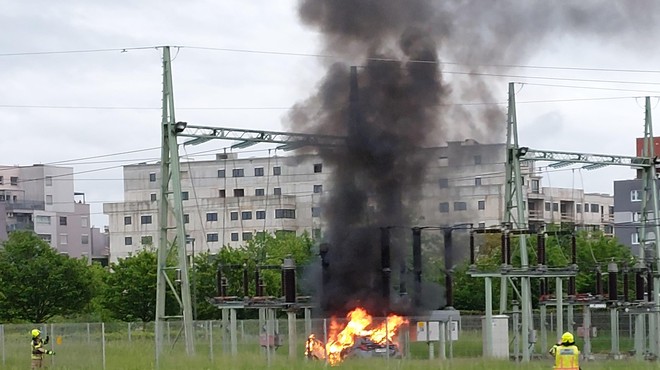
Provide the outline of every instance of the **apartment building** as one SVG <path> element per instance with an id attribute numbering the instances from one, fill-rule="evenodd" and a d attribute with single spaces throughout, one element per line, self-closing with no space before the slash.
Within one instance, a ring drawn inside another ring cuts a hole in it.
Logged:
<path id="1" fill-rule="evenodd" d="M 301 155 L 281 157 L 241 158 L 235 153 L 221 153 L 213 160 L 181 163 L 182 193 L 185 225 L 188 236 L 187 250 L 189 254 L 204 251 L 216 252 L 222 245 L 239 246 L 261 232 L 294 232 L 299 234 L 306 231 L 316 239 L 322 239 L 324 225 L 323 208 L 324 202 L 332 192 L 331 174 L 335 170 L 315 155 Z M 433 226 L 470 223 L 477 227 L 499 226 L 504 212 L 505 170 L 505 144 L 481 144 L 473 140 L 458 142 L 449 142 L 447 146 L 425 149 L 423 154 L 431 159 L 421 187 L 415 214 L 410 215 L 412 225 Z M 160 177 L 160 164 L 143 164 L 124 166 L 124 202 L 104 204 L 104 213 L 109 216 L 110 252 L 112 262 L 146 246 L 158 243 L 158 217 Z M 596 194 L 586 194 L 582 191 L 539 187 L 541 177 L 535 174 L 532 167 L 524 167 L 525 205 L 529 199 L 530 221 L 548 223 L 571 222 L 580 226 L 608 231 L 611 196 Z"/>
<path id="2" fill-rule="evenodd" d="M 643 188 L 641 179 L 633 179 L 629 180 L 614 181 L 614 196 L 615 204 L 614 211 L 615 233 L 620 243 L 629 246 L 635 255 L 639 255 L 641 246 L 639 233 L 641 225 L 642 203 L 642 194 Z M 651 229 L 647 231 L 647 241 L 655 241 L 655 232 Z M 656 222 L 652 214 L 649 214 L 649 219 L 653 226 Z M 653 212 L 652 205 L 650 203 L 648 212 Z M 660 180 L 657 183 L 660 189 Z"/>
<path id="3" fill-rule="evenodd" d="M 17 230 L 29 230 L 34 232 L 60 252 L 75 258 L 84 257 L 107 258 L 107 254 L 92 256 L 91 243 L 92 229 L 90 223 L 90 205 L 85 203 L 84 194 L 74 192 L 73 169 L 69 167 L 64 167 L 41 165 L 31 166 L 0 166 L 0 203 L 4 209 L 0 214 L 0 225 L 4 224 L 3 230 L 8 233 Z M 0 238 L 6 238 L 6 234 L 0 234 Z"/>

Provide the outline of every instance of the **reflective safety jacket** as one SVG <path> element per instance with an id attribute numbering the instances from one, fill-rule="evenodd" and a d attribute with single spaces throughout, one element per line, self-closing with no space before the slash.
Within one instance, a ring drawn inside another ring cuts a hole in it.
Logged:
<path id="1" fill-rule="evenodd" d="M 555 363 L 554 370 L 579 370 L 579 352 L 578 348 L 574 344 L 570 345 L 564 344 L 556 348 L 555 355 Z"/>
<path id="2" fill-rule="evenodd" d="M 33 338 L 31 342 L 31 359 L 42 359 L 44 354 L 45 354 L 51 351 L 49 351 L 44 348 L 44 345 L 48 343 L 40 338 Z"/>

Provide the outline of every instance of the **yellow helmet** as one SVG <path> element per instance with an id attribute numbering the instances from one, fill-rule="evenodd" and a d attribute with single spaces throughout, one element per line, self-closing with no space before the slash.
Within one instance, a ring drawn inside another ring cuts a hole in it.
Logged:
<path id="1" fill-rule="evenodd" d="M 33 338 L 35 338 L 39 336 L 41 332 L 37 329 L 33 329 L 32 331 L 31 329 L 31 334 Z"/>
<path id="2" fill-rule="evenodd" d="M 570 332 L 566 332 L 562 335 L 561 339 L 562 343 L 573 343 L 574 341 L 574 337 Z"/>

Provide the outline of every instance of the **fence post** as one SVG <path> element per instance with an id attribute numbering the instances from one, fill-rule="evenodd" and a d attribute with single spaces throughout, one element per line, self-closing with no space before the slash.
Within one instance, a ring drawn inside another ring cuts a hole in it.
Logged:
<path id="1" fill-rule="evenodd" d="M 105 370 L 106 368 L 106 349 L 105 330 L 105 323 L 103 322 L 101 323 L 102 335 L 102 368 Z"/>
<path id="2" fill-rule="evenodd" d="M 88 345 L 91 341 L 90 334 L 90 323 L 88 323 L 86 324 L 87 330 L 87 339 Z"/>
<path id="3" fill-rule="evenodd" d="M 129 322 L 128 325 L 128 341 L 130 342 L 132 341 L 131 324 L 133 323 Z"/>
<path id="4" fill-rule="evenodd" d="M 1 345 L 2 357 L 2 361 L 3 367 L 4 367 L 6 363 L 5 350 L 5 336 L 4 325 L 0 325 Z"/>
<path id="5" fill-rule="evenodd" d="M 50 324 L 50 335 L 53 339 L 54 340 L 50 342 L 51 346 L 51 350 L 55 351 L 54 350 L 54 343 L 56 340 L 56 338 L 54 330 L 54 325 L 52 324 Z M 53 366 L 54 368 L 55 362 L 55 356 L 49 356 L 51 359 L 51 366 Z"/>
<path id="6" fill-rule="evenodd" d="M 208 323 L 209 331 L 209 347 L 211 363 L 214 364 L 214 359 L 213 340 L 213 321 L 211 320 L 210 319 Z"/>

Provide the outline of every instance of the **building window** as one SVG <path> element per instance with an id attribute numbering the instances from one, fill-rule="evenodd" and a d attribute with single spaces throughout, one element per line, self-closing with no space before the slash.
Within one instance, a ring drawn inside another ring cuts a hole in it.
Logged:
<path id="1" fill-rule="evenodd" d="M 641 212 L 632 212 L 631 216 L 632 222 L 640 222 L 641 218 Z"/>
<path id="2" fill-rule="evenodd" d="M 45 179 L 45 186 L 52 186 L 52 180 L 53 180 L 52 176 L 46 176 Z"/>
<path id="3" fill-rule="evenodd" d="M 478 228 L 481 229 L 485 229 L 485 222 L 479 222 L 478 224 Z"/>
<path id="4" fill-rule="evenodd" d="M 439 187 L 442 188 L 448 188 L 449 186 L 449 182 L 447 178 L 440 178 L 439 181 Z"/>
<path id="5" fill-rule="evenodd" d="M 474 182 L 476 187 L 478 187 L 482 185 L 482 179 L 480 177 L 476 177 L 478 178 L 475 178 Z"/>
<path id="6" fill-rule="evenodd" d="M 482 164 L 482 159 L 481 155 L 478 155 L 474 156 L 474 163 L 475 165 L 479 165 Z"/>
<path id="7" fill-rule="evenodd" d="M 258 167 L 260 168 L 254 168 L 254 175 L 258 177 L 263 176 L 264 176 L 264 168 L 262 167 Z"/>
<path id="8" fill-rule="evenodd" d="M 485 210 L 485 202 L 484 200 L 480 200 L 479 202 L 478 200 L 478 210 Z"/>
<path id="9" fill-rule="evenodd" d="M 590 207 L 591 212 L 594 213 L 598 213 L 600 208 L 601 207 L 597 204 L 591 204 Z"/>
<path id="10" fill-rule="evenodd" d="M 311 211 L 312 215 L 312 217 L 319 218 L 317 217 L 321 217 L 321 208 L 319 207 L 312 207 Z"/>
<path id="11" fill-rule="evenodd" d="M 248 241 L 252 239 L 253 235 L 251 232 L 243 232 L 242 235 L 242 240 L 244 241 Z"/>
<path id="12" fill-rule="evenodd" d="M 88 218 L 84 216 L 82 217 L 81 218 L 81 227 L 85 228 L 89 227 L 89 225 Z"/>
<path id="13" fill-rule="evenodd" d="M 189 192 L 187 191 L 183 191 L 181 194 L 182 200 L 189 200 Z"/>
<path id="14" fill-rule="evenodd" d="M 590 204 L 586 203 L 584 205 L 584 213 L 588 213 L 590 208 L 589 209 L 589 205 Z"/>
<path id="15" fill-rule="evenodd" d="M 322 163 L 318 163 L 313 165 L 314 173 L 322 173 Z"/>
<path id="16" fill-rule="evenodd" d="M 125 237 L 124 240 L 124 245 L 132 245 L 132 237 Z"/>
<path id="17" fill-rule="evenodd" d="M 448 213 L 449 211 L 449 203 L 447 202 L 443 202 L 439 203 L 439 211 L 442 213 Z"/>
<path id="18" fill-rule="evenodd" d="M 226 169 L 221 169 L 217 171 L 217 177 L 220 178 L 225 178 L 226 173 L 225 170 Z"/>
<path id="19" fill-rule="evenodd" d="M 141 239 L 141 244 L 144 245 L 152 245 L 153 241 L 152 236 L 142 236 Z"/>
<path id="20" fill-rule="evenodd" d="M 232 172 L 232 177 L 244 177 L 244 169 L 233 169 Z"/>
<path id="21" fill-rule="evenodd" d="M 150 215 L 142 215 L 141 218 L 141 224 L 151 224 L 152 222 L 152 216 Z"/>
<path id="22" fill-rule="evenodd" d="M 16 177 L 12 176 L 11 178 L 10 176 L 10 185 L 18 185 L 18 177 Z"/>
<path id="23" fill-rule="evenodd" d="M 63 245 L 67 245 L 68 243 L 68 235 L 66 234 L 60 234 L 59 236 L 60 244 Z"/>
<path id="24" fill-rule="evenodd" d="M 230 219 L 231 221 L 235 221 L 238 220 L 238 212 L 230 212 Z"/>
<path id="25" fill-rule="evenodd" d="M 153 202 L 157 200 L 157 194 L 155 193 L 151 193 L 150 196 L 150 200 Z"/>
<path id="26" fill-rule="evenodd" d="M 132 224 L 132 220 L 131 216 L 125 216 L 124 219 L 124 225 L 130 225 Z"/>
<path id="27" fill-rule="evenodd" d="M 0 185 L 3 185 L 4 183 L 4 176 L 0 176 Z"/>
<path id="28" fill-rule="evenodd" d="M 210 212 L 206 213 L 206 218 L 207 222 L 208 222 L 218 221 L 218 214 L 215 212 Z"/>
<path id="29" fill-rule="evenodd" d="M 48 205 L 52 205 L 53 203 L 53 196 L 51 195 L 46 195 L 46 204 Z"/>
<path id="30" fill-rule="evenodd" d="M 633 202 L 637 201 L 641 201 L 641 195 L 639 190 L 632 190 L 630 194 L 631 196 L 631 201 Z"/>
<path id="31" fill-rule="evenodd" d="M 280 176 L 281 174 L 281 168 L 280 166 L 277 166 L 273 167 L 273 175 L 276 176 Z"/>
<path id="32" fill-rule="evenodd" d="M 265 194 L 265 189 L 261 188 L 257 189 L 255 189 L 255 196 L 264 196 Z"/>
<path id="33" fill-rule="evenodd" d="M 206 234 L 206 241 L 209 242 L 218 242 L 219 240 L 219 238 L 218 233 L 210 233 Z"/>
<path id="34" fill-rule="evenodd" d="M 465 202 L 454 202 L 454 211 L 463 211 L 467 210 L 467 203 Z"/>
<path id="35" fill-rule="evenodd" d="M 244 197 L 245 194 L 244 189 L 234 189 L 234 197 Z"/>
<path id="36" fill-rule="evenodd" d="M 576 207 L 576 213 L 582 213 L 582 204 L 579 204 L 579 203 L 575 205 Z"/>
<path id="37" fill-rule="evenodd" d="M 67 224 L 67 217 L 63 216 L 60 216 L 59 219 L 59 225 L 64 226 L 68 225 Z"/>
<path id="38" fill-rule="evenodd" d="M 224 189 L 219 189 L 219 197 L 221 198 L 225 198 L 226 196 L 226 190 Z"/>
<path id="39" fill-rule="evenodd" d="M 35 222 L 39 224 L 45 224 L 50 225 L 51 223 L 51 217 L 49 216 L 37 215 L 35 218 Z"/>
<path id="40" fill-rule="evenodd" d="M 539 193 L 539 184 L 540 186 L 539 180 L 534 179 L 534 180 L 531 181 L 531 189 L 532 193 Z"/>
<path id="41" fill-rule="evenodd" d="M 319 194 L 317 193 L 322 193 L 323 189 L 322 185 L 314 185 L 313 188 L 313 192 Z"/>
<path id="42" fill-rule="evenodd" d="M 276 209 L 275 212 L 275 218 L 278 219 L 286 218 L 289 219 L 295 219 L 295 209 Z"/>
<path id="43" fill-rule="evenodd" d="M 313 239 L 317 239 L 317 240 L 322 238 L 322 232 L 320 228 L 314 228 L 312 231 L 312 233 Z"/>
<path id="44" fill-rule="evenodd" d="M 88 244 L 89 244 L 89 235 L 84 234 L 82 235 L 81 236 L 81 244 L 85 245 Z"/>
<path id="45" fill-rule="evenodd" d="M 183 214 L 184 225 L 185 224 L 191 223 L 190 222 L 190 215 L 188 214 Z"/>
<path id="46" fill-rule="evenodd" d="M 239 234 L 234 232 L 235 233 L 231 233 L 231 241 L 238 241 L 239 239 Z"/>
<path id="47" fill-rule="evenodd" d="M 552 208 L 553 212 L 558 212 L 559 210 L 559 204 L 557 203 L 552 203 Z"/>
<path id="48" fill-rule="evenodd" d="M 250 211 L 245 211 L 241 212 L 241 219 L 244 220 L 251 220 L 252 218 L 252 212 Z"/>
<path id="49" fill-rule="evenodd" d="M 156 182 L 156 173 L 153 172 L 149 174 L 149 181 L 152 182 Z"/>
<path id="50" fill-rule="evenodd" d="M 278 196 L 281 195 L 282 195 L 282 191 L 281 188 L 277 187 L 275 188 L 274 189 L 274 195 Z"/>
<path id="51" fill-rule="evenodd" d="M 631 244 L 635 245 L 640 244 L 639 239 L 639 234 L 637 232 L 633 232 L 635 233 L 631 234 Z"/>
<path id="52" fill-rule="evenodd" d="M 256 211 L 256 219 L 266 219 L 266 211 Z"/>
<path id="53" fill-rule="evenodd" d="M 608 213 L 609 215 L 613 215 L 614 213 L 614 206 L 609 206 L 608 209 Z"/>

